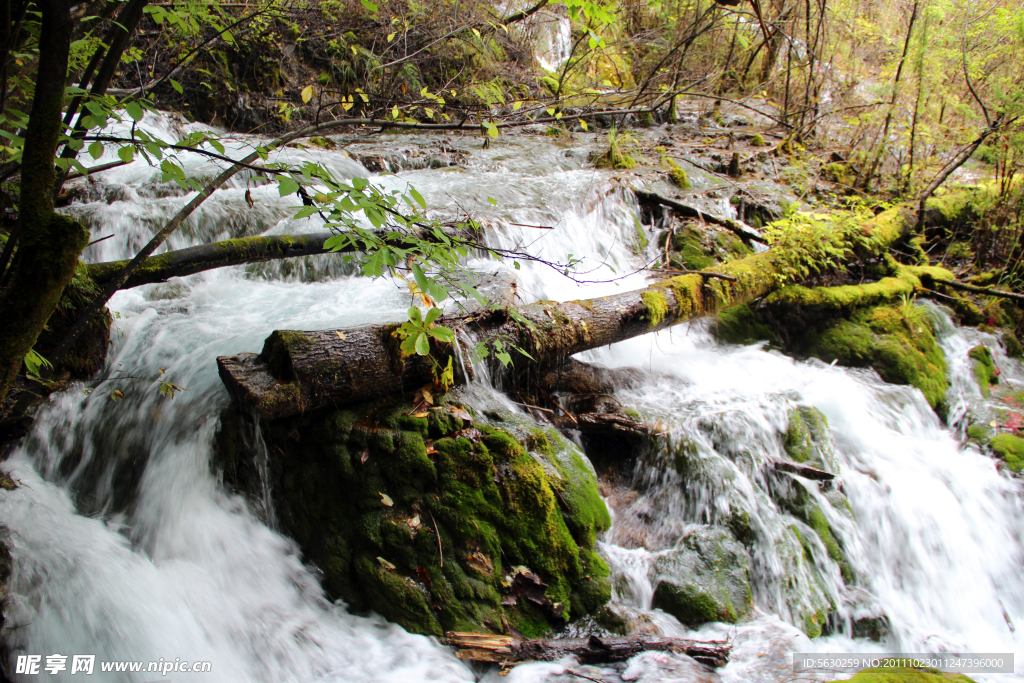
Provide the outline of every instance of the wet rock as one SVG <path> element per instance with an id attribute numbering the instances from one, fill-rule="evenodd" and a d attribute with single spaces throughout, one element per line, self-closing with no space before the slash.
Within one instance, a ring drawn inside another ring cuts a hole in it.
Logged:
<path id="1" fill-rule="evenodd" d="M 998 371 L 994 364 L 993 357 L 991 351 L 983 345 L 979 345 L 972 348 L 968 353 L 973 362 L 972 369 L 982 395 L 986 398 L 990 396 L 991 391 L 990 386 L 998 383 Z"/>
<path id="2" fill-rule="evenodd" d="M 811 406 L 800 406 L 791 410 L 789 414 L 789 424 L 784 437 L 784 447 L 791 460 L 834 474 L 839 475 L 839 465 L 835 453 L 834 440 L 825 415 L 819 410 Z"/>
<path id="3" fill-rule="evenodd" d="M 592 469 L 578 450 L 553 432 L 471 415 L 462 407 L 380 403 L 353 410 L 321 412 L 263 425 L 262 433 L 267 445 L 270 486 L 281 527 L 297 540 L 306 558 L 323 572 L 323 584 L 330 595 L 344 599 L 354 610 L 373 610 L 413 632 L 440 636 L 445 631 L 501 631 L 503 617 L 527 637 L 537 637 L 570 620 L 598 610 L 610 598 L 609 571 L 594 550 L 597 534 L 611 524 Z"/>
<path id="4" fill-rule="evenodd" d="M 653 606 L 671 614 L 684 624 L 693 626 L 712 621 L 735 623 L 745 616 L 751 607 L 752 591 L 750 584 L 750 561 L 746 550 L 727 529 L 711 527 L 692 534 L 686 538 L 681 549 L 667 552 L 651 566 L 651 577 L 655 587 Z"/>
<path id="5" fill-rule="evenodd" d="M 998 457 L 1005 462 L 1007 467 L 1014 473 L 1020 473 L 1024 468 L 1024 439 L 1010 434 L 1000 434 L 995 436 L 989 441 L 989 445 Z"/>

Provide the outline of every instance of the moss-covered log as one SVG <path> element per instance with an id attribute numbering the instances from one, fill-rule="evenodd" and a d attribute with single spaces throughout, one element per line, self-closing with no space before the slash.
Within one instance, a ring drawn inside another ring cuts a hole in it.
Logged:
<path id="1" fill-rule="evenodd" d="M 333 235 L 329 231 L 304 235 L 263 236 L 234 239 L 172 251 L 147 258 L 121 287 L 125 289 L 146 284 L 164 282 L 173 277 L 181 277 L 204 271 L 228 266 L 262 262 L 286 258 L 328 253 L 323 244 Z M 94 282 L 101 287 L 113 279 L 115 275 L 127 266 L 129 260 L 122 260 L 89 265 L 89 274 Z"/>
<path id="2" fill-rule="evenodd" d="M 657 282 L 640 290 L 595 299 L 557 303 L 542 301 L 516 307 L 515 317 L 504 308 L 469 316 L 453 315 L 440 318 L 438 322 L 482 340 L 500 339 L 524 349 L 537 363 L 548 364 L 578 353 L 719 312 L 728 306 L 756 299 L 819 270 L 827 255 L 841 249 L 852 258 L 876 256 L 906 234 L 914 215 L 894 207 L 862 225 L 788 240 L 785 245 L 713 268 L 735 280 L 710 279 L 697 272 Z M 327 405 L 344 405 L 410 390 L 432 381 L 432 362 L 423 356 L 401 357 L 395 323 L 342 330 L 300 331 L 278 330 L 268 337 L 261 353 L 218 358 L 221 377 L 234 397 L 244 405 L 256 408 L 263 417 L 271 420 Z M 444 364 L 455 348 L 433 348 L 433 356 Z M 522 355 L 515 360 L 518 372 L 532 362 Z"/>

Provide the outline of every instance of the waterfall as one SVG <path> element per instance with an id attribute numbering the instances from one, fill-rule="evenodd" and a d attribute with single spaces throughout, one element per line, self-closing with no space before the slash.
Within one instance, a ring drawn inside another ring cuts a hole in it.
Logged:
<path id="1" fill-rule="evenodd" d="M 954 326 L 939 309 L 941 342 L 950 364 L 951 428 L 942 425 L 917 389 L 885 384 L 872 372 L 794 360 L 761 345 L 731 346 L 716 344 L 705 323 L 694 323 L 582 354 L 580 359 L 610 368 L 632 368 L 641 379 L 615 397 L 662 427 L 657 450 L 623 464 L 621 485 L 634 493 L 620 500 L 609 494 L 615 520 L 599 546 L 614 572 L 614 608 L 642 620 L 652 633 L 695 635 L 653 603 L 658 562 L 702 539 L 709 529 L 745 512 L 753 611 L 738 624 L 705 624 L 696 635 L 733 641 L 732 661 L 716 675 L 727 682 L 789 680 L 791 652 L 1024 652 L 1014 627 L 1024 623 L 1024 527 L 1019 483 L 997 472 L 993 460 L 962 440 L 966 419 L 998 412 L 977 390 L 965 352 L 980 343 L 993 349 L 1005 382 L 1024 383 L 1024 367 L 1005 356 L 994 336 Z M 403 319 L 410 292 L 391 280 L 354 277 L 325 255 L 292 262 L 228 268 L 120 292 L 109 303 L 116 316 L 107 368 L 96 382 L 72 384 L 43 405 L 30 435 L 3 465 L 21 486 L 0 496 L 0 519 L 9 529 L 14 565 L 10 601 L 12 654 L 95 654 L 98 661 L 211 661 L 211 674 L 173 673 L 174 681 L 568 681 L 565 664 L 521 665 L 505 680 L 473 670 L 432 639 L 411 634 L 372 615 L 355 615 L 323 595 L 316 567 L 304 565 L 296 544 L 273 527 L 269 497 L 255 505 L 228 489 L 211 467 L 220 415 L 231 403 L 216 371 L 216 356 L 259 351 L 271 330 L 339 328 Z M 584 257 L 576 282 L 542 263 L 524 262 L 516 272 L 523 300 L 584 298 L 637 288 L 647 281 L 640 269 L 656 248 L 642 241 L 635 203 L 624 181 L 585 167 L 586 153 L 601 146 L 601 137 L 587 134 L 572 143 L 522 135 L 501 138 L 484 150 L 473 137 L 452 137 L 445 143 L 471 152 L 463 167 L 412 170 L 373 179 L 387 189 L 415 185 L 438 216 L 469 212 L 489 227 L 493 245 L 526 249 L 549 262 Z M 65 209 L 98 236 L 116 235 L 86 251 L 88 261 L 130 257 L 188 197 L 138 160 L 79 184 L 80 199 Z M 169 245 L 175 249 L 227 237 L 316 231 L 318 218 L 291 220 L 295 199 L 241 177 L 210 198 Z M 783 457 L 782 435 L 792 411 L 813 408 L 826 416 L 848 509 L 830 492 L 768 474 L 770 463 Z M 607 680 L 669 681 L 696 674 L 679 657 L 643 655 L 618 668 L 594 669 Z M 371 175 L 353 158 L 359 146 L 380 151 L 382 144 L 353 136 L 346 151 L 286 149 L 277 160 L 316 160 L 344 178 Z M 845 569 L 802 519 L 780 502 L 780 480 L 821 511 L 849 560 Z M 150 113 L 141 125 L 153 134 L 184 137 L 195 126 Z M 854 635 L 854 623 L 884 614 L 888 632 L 879 643 Z M 811 641 L 798 626 L 824 610 L 834 615 L 825 635 Z M 159 372 L 186 390 L 169 400 L 151 382 Z M 212 176 L 216 166 L 184 157 L 186 172 L 195 179 Z M 485 383 L 468 393 L 520 410 Z M 97 674 L 97 680 L 152 681 L 153 673 Z M 683 450 L 691 468 L 685 477 L 674 463 Z M 431 136 L 404 136 L 409 144 L 430 143 Z M 252 143 L 241 136 L 227 145 L 230 151 Z M 52 680 L 78 680 L 65 671 Z M 842 579 L 852 571 L 855 589 Z"/>

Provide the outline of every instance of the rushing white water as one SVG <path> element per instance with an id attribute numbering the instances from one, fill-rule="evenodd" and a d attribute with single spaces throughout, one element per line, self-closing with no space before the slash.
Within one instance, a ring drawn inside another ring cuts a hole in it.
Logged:
<path id="1" fill-rule="evenodd" d="M 4 465 L 23 486 L 0 495 L 0 519 L 8 527 L 15 564 L 11 600 L 13 654 L 96 654 L 98 661 L 210 660 L 213 674 L 171 674 L 170 680 L 267 681 L 502 681 L 467 667 L 434 641 L 328 603 L 294 543 L 267 525 L 268 510 L 253 510 L 221 485 L 209 466 L 218 416 L 229 400 L 216 373 L 215 356 L 258 350 L 272 329 L 321 329 L 400 319 L 411 301 L 407 290 L 394 282 L 347 276 L 325 256 L 294 263 L 223 269 L 119 293 L 110 304 L 117 316 L 104 382 L 59 393 L 39 413 L 32 434 Z M 616 397 L 665 427 L 667 444 L 687 443 L 702 467 L 686 480 L 659 458 L 646 459 L 629 474 L 638 496 L 622 508 L 600 548 L 614 570 L 616 608 L 642 618 L 651 631 L 693 635 L 667 614 L 651 609 L 653 561 L 705 525 L 725 520 L 736 509 L 748 510 L 756 540 L 751 549 L 755 615 L 738 625 L 707 624 L 698 635 L 733 639 L 733 661 L 717 674 L 725 681 L 777 681 L 791 678 L 789 652 L 956 651 L 1024 653 L 1010 625 L 1024 623 L 1024 526 L 1019 485 L 996 471 L 993 460 L 958 439 L 969 411 L 982 418 L 991 412 L 970 377 L 967 349 L 982 342 L 994 350 L 1006 382 L 1024 381 L 1024 372 L 1001 352 L 994 337 L 944 324 L 942 342 L 950 362 L 952 430 L 942 427 L 918 391 L 884 384 L 873 373 L 793 360 L 757 346 L 729 347 L 716 345 L 703 325 L 685 326 L 585 354 L 585 361 L 640 370 L 643 380 Z M 492 229 L 491 239 L 555 261 L 586 255 L 582 285 L 529 261 L 517 272 L 522 299 L 568 299 L 636 288 L 646 280 L 633 271 L 644 263 L 631 196 L 605 174 L 582 167 L 594 137 L 563 144 L 524 136 L 501 139 L 484 151 L 474 139 L 453 139 L 453 146 L 474 148 L 465 167 L 407 172 L 376 179 L 387 188 L 413 183 L 437 212 L 471 212 Z M 849 557 L 859 587 L 848 589 L 818 538 L 774 500 L 764 464 L 778 458 L 790 408 L 813 405 L 827 415 L 853 516 L 846 515 L 813 486 L 807 492 L 823 511 Z M 138 162 L 106 173 L 69 211 L 91 227 L 94 237 L 117 235 L 89 249 L 90 261 L 128 257 L 188 199 Z M 317 230 L 317 220 L 290 220 L 294 198 L 280 198 L 273 187 L 252 187 L 253 209 L 244 202 L 245 179 L 215 194 L 172 241 L 173 248 L 229 237 Z M 680 657 L 644 654 L 621 667 L 589 670 L 609 681 L 714 680 Z M 837 633 L 811 641 L 793 624 L 830 601 L 841 618 Z M 316 160 L 345 178 L 368 174 L 344 152 L 290 150 L 287 160 Z M 890 621 L 886 642 L 850 638 L 851 621 L 883 613 Z M 519 666 L 505 681 L 570 680 L 564 664 Z M 142 124 L 165 136 L 184 135 L 190 127 L 149 116 Z M 169 401 L 149 381 L 161 372 L 186 390 Z M 154 681 L 154 674 L 97 674 L 97 680 Z M 216 167 L 185 157 L 189 174 L 208 178 Z M 810 562 L 789 529 L 795 525 L 807 533 Z M 483 402 L 504 400 L 484 385 L 475 389 Z"/>

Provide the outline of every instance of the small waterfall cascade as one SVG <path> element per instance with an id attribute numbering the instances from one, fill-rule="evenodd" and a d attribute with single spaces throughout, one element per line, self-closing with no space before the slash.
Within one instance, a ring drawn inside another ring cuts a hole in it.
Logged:
<path id="1" fill-rule="evenodd" d="M 615 399 L 660 427 L 655 447 L 617 464 L 604 489 L 614 522 L 599 549 L 614 572 L 613 611 L 646 632 L 732 640 L 732 661 L 716 674 L 700 673 L 682 658 L 647 654 L 591 674 L 609 681 L 779 681 L 792 679 L 789 652 L 1024 652 L 1017 628 L 1024 623 L 1024 520 L 1020 482 L 996 470 L 995 461 L 965 439 L 967 422 L 996 419 L 1003 407 L 980 394 L 966 352 L 979 344 L 989 347 L 1009 386 L 1024 384 L 1024 366 L 1007 357 L 995 336 L 954 326 L 940 308 L 932 308 L 949 366 L 950 427 L 942 425 L 917 389 L 883 383 L 874 372 L 793 359 L 762 346 L 717 344 L 705 323 L 687 325 L 582 354 L 579 359 L 613 369 L 630 369 L 639 379 L 615 391 Z M 216 356 L 259 351 L 271 330 L 341 328 L 402 319 L 410 301 L 408 290 L 390 280 L 355 277 L 328 255 L 218 270 L 117 293 L 110 305 L 116 316 L 106 370 L 93 382 L 72 385 L 42 406 L 30 435 L 3 465 L 21 486 L 0 496 L 0 519 L 8 529 L 14 562 L 10 604 L 12 654 L 92 654 L 105 661 L 212 661 L 213 674 L 174 673 L 173 681 L 502 681 L 467 665 L 435 641 L 374 617 L 357 616 L 327 599 L 295 543 L 276 529 L 269 494 L 259 510 L 224 485 L 210 465 L 221 411 L 231 402 L 216 372 Z M 584 298 L 637 288 L 647 281 L 640 269 L 658 247 L 647 243 L 627 182 L 587 167 L 587 153 L 602 144 L 595 135 L 571 143 L 524 135 L 501 139 L 484 150 L 471 138 L 452 138 L 449 144 L 472 149 L 462 165 L 374 176 L 358 160 L 359 138 L 345 151 L 308 148 L 282 150 L 279 161 L 317 161 L 341 177 L 370 177 L 385 188 L 414 185 L 437 213 L 477 215 L 496 246 L 521 249 L 553 262 L 584 256 L 577 282 L 540 262 L 523 262 L 516 274 L 522 300 Z M 85 252 L 90 262 L 130 257 L 189 197 L 139 161 L 79 183 L 67 212 L 105 239 Z M 241 175 L 203 204 L 168 246 L 173 249 L 242 235 L 311 233 L 321 228 L 316 218 L 292 220 L 296 200 Z M 705 556 L 742 556 L 743 581 L 725 582 L 721 591 L 750 610 L 738 624 L 710 623 L 693 632 L 656 605 L 658 580 L 675 564 L 700 577 Z M 840 475 L 836 488 L 816 486 L 771 468 L 783 458 L 794 416 L 828 425 L 815 457 Z M 579 681 L 560 663 L 518 666 L 505 681 Z M 148 115 L 140 126 L 171 140 L 196 128 L 168 116 Z M 465 394 L 533 419 L 490 385 L 478 381 Z M 214 164 L 183 157 L 190 178 L 212 178 Z M 167 400 L 151 382 L 161 374 L 186 390 Z M 150 682 L 152 673 L 97 674 L 97 680 Z M 246 148 L 252 140 L 242 136 L 227 143 L 228 153 Z M 480 259 L 469 264 L 482 272 L 506 267 Z M 404 136 L 403 144 L 430 145 L 431 136 Z M 883 620 L 885 625 L 872 641 L 863 630 Z M 977 680 L 1021 680 L 1024 675 L 978 676 Z M 695 172 L 690 177 L 698 189 L 714 181 Z"/>

